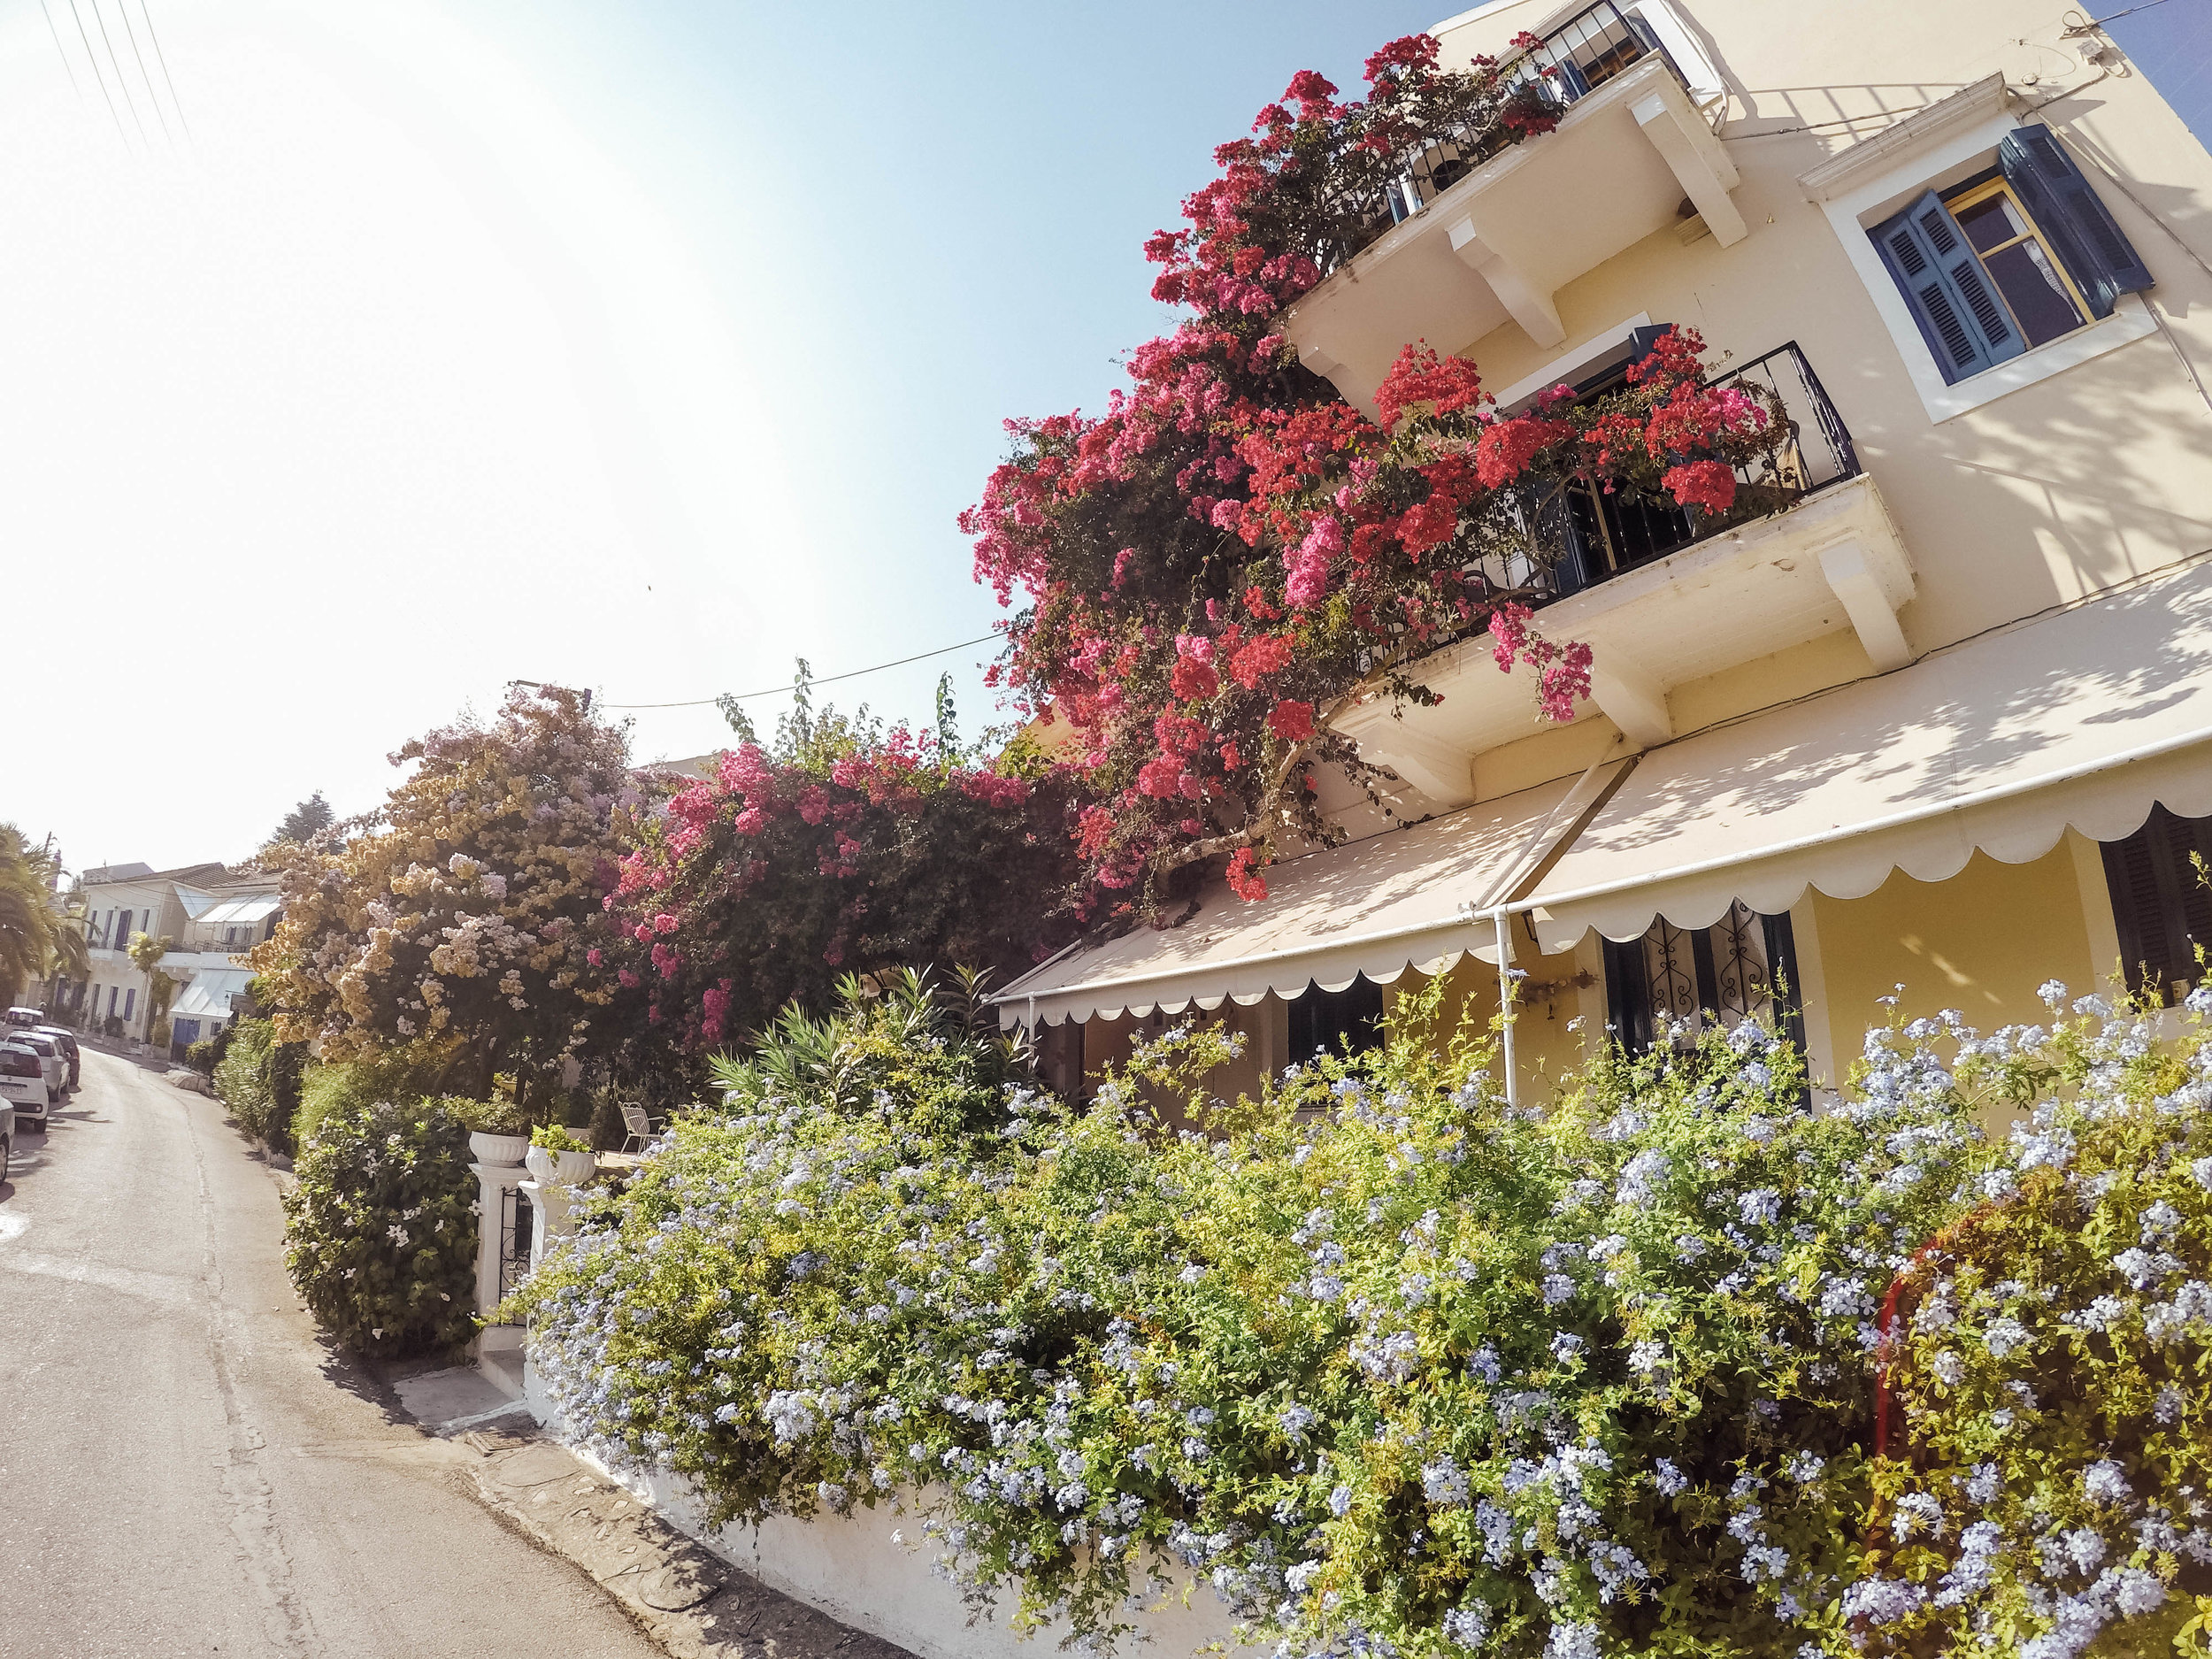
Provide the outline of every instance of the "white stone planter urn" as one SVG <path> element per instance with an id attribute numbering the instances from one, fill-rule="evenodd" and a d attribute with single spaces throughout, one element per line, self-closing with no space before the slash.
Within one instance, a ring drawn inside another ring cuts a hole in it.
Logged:
<path id="1" fill-rule="evenodd" d="M 596 1173 L 596 1156 L 591 1152 L 557 1151 L 530 1145 L 523 1160 L 533 1177 L 541 1184 L 572 1186 L 589 1181 Z"/>
<path id="2" fill-rule="evenodd" d="M 488 1166 L 512 1166 L 523 1164 L 531 1146 L 527 1135 L 508 1135 L 471 1132 L 469 1138 L 470 1149 L 478 1162 Z"/>

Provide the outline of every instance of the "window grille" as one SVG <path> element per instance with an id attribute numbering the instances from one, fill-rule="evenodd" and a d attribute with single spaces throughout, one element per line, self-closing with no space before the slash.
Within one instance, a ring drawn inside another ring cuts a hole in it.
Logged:
<path id="1" fill-rule="evenodd" d="M 1641 1052 L 1678 1033 L 1689 1038 L 1708 1018 L 1730 1030 L 1747 1018 L 1765 1022 L 1801 1046 L 1803 1036 L 1793 936 L 1787 914 L 1767 916 L 1752 910 L 1739 901 L 1712 926 L 1694 932 L 1679 928 L 1660 917 L 1641 938 L 1625 942 L 1607 941 L 1605 949 L 1609 1017 L 1615 1032 L 1630 1051 Z"/>

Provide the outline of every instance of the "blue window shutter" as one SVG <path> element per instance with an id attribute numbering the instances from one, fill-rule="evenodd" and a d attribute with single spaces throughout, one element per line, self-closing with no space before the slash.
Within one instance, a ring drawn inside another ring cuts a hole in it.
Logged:
<path id="1" fill-rule="evenodd" d="M 1955 382 L 2020 354 L 2025 345 L 1972 250 L 1940 199 L 1932 192 L 1870 233 L 1909 305 L 1947 381 Z"/>
<path id="2" fill-rule="evenodd" d="M 2150 288 L 2153 278 L 2097 194 L 2047 127 L 2028 125 L 2007 135 L 1999 145 L 2000 169 L 2087 298 L 2094 317 L 2109 316 L 2119 294 Z"/>

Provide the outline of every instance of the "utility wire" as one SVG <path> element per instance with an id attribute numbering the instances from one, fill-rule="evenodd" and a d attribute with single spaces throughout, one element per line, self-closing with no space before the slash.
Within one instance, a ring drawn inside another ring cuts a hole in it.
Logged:
<path id="1" fill-rule="evenodd" d="M 49 25 L 50 31 L 74 94 L 81 104 L 82 101 L 81 88 L 75 80 L 73 66 L 67 58 L 54 22 L 49 0 L 41 0 L 42 11 Z"/>
<path id="2" fill-rule="evenodd" d="M 804 681 L 809 687 L 838 682 L 942 656 L 998 638 L 995 633 L 965 641 L 859 670 Z M 718 697 L 678 702 L 641 704 L 603 704 L 607 709 L 650 710 L 717 705 L 726 701 L 742 701 L 788 693 L 801 688 L 798 681 L 784 686 Z"/>
<path id="3" fill-rule="evenodd" d="M 131 24 L 128 13 L 127 0 L 117 0 L 118 6 L 125 22 L 127 35 L 134 50 L 134 55 L 165 137 L 165 141 L 173 144 L 173 138 L 167 127 L 165 117 L 161 108 L 158 95 L 155 89 L 138 43 L 134 27 Z"/>
<path id="4" fill-rule="evenodd" d="M 157 63 L 163 68 L 165 83 L 168 88 L 173 106 L 179 116 L 180 124 L 189 142 L 192 135 L 174 86 L 149 8 L 149 0 L 140 0 L 142 12 L 147 24 L 149 37 L 155 45 Z"/>
<path id="5" fill-rule="evenodd" d="M 2062 38 L 2071 38 L 2101 27 L 2105 24 L 2165 3 L 2165 0 L 2141 0 L 2141 3 L 2108 14 L 2105 17 L 2066 27 L 2062 33 Z"/>
<path id="6" fill-rule="evenodd" d="M 142 144 L 150 149 L 150 142 L 119 66 L 119 60 L 113 51 L 111 42 L 98 0 L 88 0 L 95 12 L 111 64 L 114 68 L 117 83 L 123 95 L 126 105 L 130 109 Z"/>
<path id="7" fill-rule="evenodd" d="M 83 26 L 76 0 L 67 0 L 90 65 L 119 136 L 127 149 L 128 138 L 121 126 L 119 116 L 99 67 L 97 58 L 90 45 L 88 35 Z"/>

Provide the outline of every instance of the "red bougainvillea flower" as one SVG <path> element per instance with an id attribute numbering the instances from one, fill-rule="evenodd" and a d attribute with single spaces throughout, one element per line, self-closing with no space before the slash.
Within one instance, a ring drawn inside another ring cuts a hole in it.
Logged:
<path id="1" fill-rule="evenodd" d="M 1726 512 L 1734 503 L 1738 482 L 1732 469 L 1716 460 L 1701 460 L 1671 467 L 1663 478 L 1663 484 L 1684 506 L 1696 506 L 1715 512 Z"/>
<path id="2" fill-rule="evenodd" d="M 1315 734 L 1314 707 L 1310 702 L 1285 700 L 1276 703 L 1268 717 L 1268 727 L 1274 735 L 1288 742 L 1301 742 Z"/>
<path id="3" fill-rule="evenodd" d="M 1229 859 L 1225 873 L 1227 884 L 1239 897 L 1249 902 L 1263 901 L 1268 896 L 1269 889 L 1264 879 L 1257 873 L 1256 851 L 1249 847 L 1237 849 Z"/>

